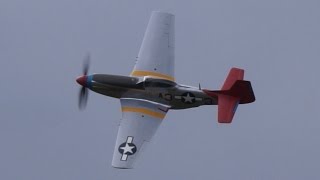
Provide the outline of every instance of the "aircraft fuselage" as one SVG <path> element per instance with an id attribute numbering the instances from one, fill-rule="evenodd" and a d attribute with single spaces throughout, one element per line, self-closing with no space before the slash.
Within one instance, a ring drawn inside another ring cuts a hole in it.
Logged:
<path id="1" fill-rule="evenodd" d="M 86 86 L 93 91 L 110 97 L 119 98 L 133 98 L 149 100 L 170 106 L 170 109 L 183 109 L 201 106 L 202 105 L 217 105 L 217 98 L 210 97 L 200 89 L 195 87 L 191 87 L 183 85 L 178 84 L 172 81 L 161 79 L 154 78 L 150 77 L 136 77 L 115 75 L 101 74 L 88 75 L 86 81 Z"/>

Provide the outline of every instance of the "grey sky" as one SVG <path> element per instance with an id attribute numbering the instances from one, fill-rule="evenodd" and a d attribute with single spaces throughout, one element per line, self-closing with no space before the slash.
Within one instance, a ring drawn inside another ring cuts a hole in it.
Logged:
<path id="1" fill-rule="evenodd" d="M 277 0 L 261 1 L 245 0 L 191 1 L 165 0 L 161 1 L 77 0 L 0 0 L 0 7 L 0 155 L 0 180 L 23 180 L 122 179 L 260 179 L 319 179 L 320 145 L 319 85 L 320 27 L 320 0 Z M 234 66 L 246 69 L 245 78 L 252 81 L 257 100 L 254 104 L 239 107 L 233 123 L 229 125 L 221 125 L 216 122 L 216 107 L 212 106 L 170 112 L 151 143 L 133 170 L 118 170 L 111 167 L 112 155 L 116 138 L 118 121 L 121 115 L 118 100 L 91 93 L 86 111 L 80 113 L 77 108 L 77 96 L 79 88 L 74 79 L 81 73 L 82 59 L 88 51 L 92 53 L 92 64 L 89 72 L 127 75 L 133 66 L 152 10 L 164 10 L 176 14 L 176 79 L 180 83 L 196 86 L 200 82 L 204 88 L 219 89 L 229 69 Z"/>

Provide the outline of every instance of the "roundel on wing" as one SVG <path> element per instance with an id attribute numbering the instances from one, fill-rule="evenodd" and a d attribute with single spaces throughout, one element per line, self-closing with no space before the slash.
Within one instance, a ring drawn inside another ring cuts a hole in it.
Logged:
<path id="1" fill-rule="evenodd" d="M 124 142 L 126 143 L 123 143 L 119 146 L 118 151 L 122 154 L 128 155 L 132 155 L 136 153 L 137 149 L 135 145 L 136 144 L 130 143 Z"/>

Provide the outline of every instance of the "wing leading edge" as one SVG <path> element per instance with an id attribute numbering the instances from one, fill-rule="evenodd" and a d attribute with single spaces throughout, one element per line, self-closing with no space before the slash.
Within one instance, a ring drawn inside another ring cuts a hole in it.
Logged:
<path id="1" fill-rule="evenodd" d="M 146 143 L 150 141 L 153 136 L 164 118 L 169 107 L 158 103 L 140 99 L 126 98 L 120 99 L 122 110 L 122 118 L 120 123 L 112 162 L 112 167 L 126 169 L 133 168 L 133 165 L 139 154 L 141 154 L 142 149 L 145 147 Z"/>

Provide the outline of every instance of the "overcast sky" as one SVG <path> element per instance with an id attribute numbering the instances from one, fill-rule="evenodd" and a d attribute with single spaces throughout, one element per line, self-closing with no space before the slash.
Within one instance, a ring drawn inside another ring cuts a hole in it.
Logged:
<path id="1" fill-rule="evenodd" d="M 281 179 L 299 180 L 304 179 L 320 179 L 319 169 L 320 155 L 319 74 L 320 38 L 320 1 L 316 0 L 221 0 L 193 1 L 163 0 L 159 1 L 143 0 L 1 0 L 0 7 L 0 180 L 58 180 L 155 179 L 217 179 L 221 180 L 242 179 L 260 179 L 264 180 Z M 133 67 L 152 10 L 163 10 L 176 14 L 176 82 L 196 86 L 200 82 L 203 88 L 219 89 L 231 67 L 240 67 L 246 70 L 245 78 L 251 81 L 258 101 L 252 104 L 240 106 L 231 125 L 222 125 L 217 123 L 217 107 L 211 106 L 169 112 L 154 138 L 136 164 L 135 169 L 129 170 L 120 170 L 110 167 L 117 133 L 118 122 L 121 117 L 120 101 L 91 92 L 87 108 L 84 112 L 78 112 L 77 101 L 79 88 L 74 79 L 81 74 L 83 58 L 87 52 L 91 52 L 92 58 L 90 72 L 111 74 L 128 75 Z"/>

